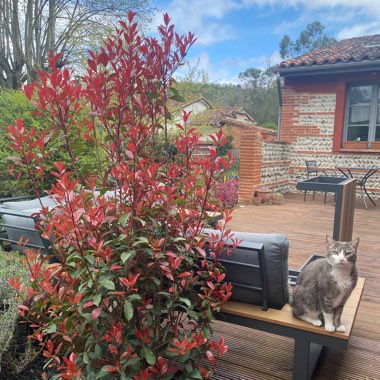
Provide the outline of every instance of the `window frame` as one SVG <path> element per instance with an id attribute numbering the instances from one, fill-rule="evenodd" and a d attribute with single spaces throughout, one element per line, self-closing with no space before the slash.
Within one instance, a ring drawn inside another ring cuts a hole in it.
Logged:
<path id="1" fill-rule="evenodd" d="M 375 141 L 376 135 L 377 113 L 380 107 L 379 98 L 380 85 L 380 81 L 361 81 L 359 82 L 354 82 L 346 83 L 346 92 L 345 101 L 342 146 L 343 149 L 349 148 L 358 149 L 380 149 L 380 141 Z M 350 89 L 353 87 L 357 87 L 360 86 L 372 86 L 372 94 L 371 101 L 369 118 L 368 135 L 368 141 L 351 141 L 347 140 L 348 130 L 348 121 L 350 109 Z"/>

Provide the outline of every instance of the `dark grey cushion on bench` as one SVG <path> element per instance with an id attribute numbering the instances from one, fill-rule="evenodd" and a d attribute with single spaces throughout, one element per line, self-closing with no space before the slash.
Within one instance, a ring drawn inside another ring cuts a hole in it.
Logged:
<path id="1" fill-rule="evenodd" d="M 32 217 L 29 218 L 20 216 L 11 215 L 7 215 L 3 214 L 2 217 L 5 224 L 5 228 L 7 235 L 9 239 L 18 242 L 21 237 L 23 242 L 28 241 L 27 243 L 33 245 L 44 246 L 41 238 L 39 232 L 35 230 L 35 223 Z M 36 208 L 37 209 L 19 210 L 15 210 L 31 216 L 39 213 L 40 209 Z M 12 249 L 15 250 L 22 251 L 21 247 L 16 244 L 12 244 Z M 22 230 L 18 227 L 32 229 L 35 231 Z"/>
<path id="2" fill-rule="evenodd" d="M 286 236 L 279 234 L 268 234 L 241 232 L 234 232 L 233 238 L 247 242 L 259 243 L 264 245 L 266 273 L 268 280 L 268 299 L 269 307 L 280 309 L 288 302 L 289 293 L 288 288 L 288 261 L 289 243 Z M 228 267 L 226 279 L 231 282 L 260 287 L 261 285 L 261 279 L 258 272 L 248 268 L 232 265 Z M 231 300 L 260 305 L 262 304 L 262 297 L 260 293 L 252 290 L 234 286 Z M 228 260 L 251 264 L 258 265 L 258 256 L 254 252 L 237 247 L 230 256 L 221 258 Z M 206 229 L 205 233 L 219 233 L 218 231 Z"/>
<path id="3" fill-rule="evenodd" d="M 31 216 L 29 218 L 21 216 L 3 214 L 2 217 L 5 224 L 5 228 L 7 235 L 10 240 L 19 241 L 21 237 L 23 241 L 28 240 L 28 244 L 40 246 L 45 246 L 38 231 L 35 230 L 35 223 L 31 215 L 37 215 L 41 209 L 41 204 L 45 207 L 53 207 L 57 204 L 50 196 L 41 197 L 41 203 L 38 199 L 5 202 L 0 205 L 2 208 L 9 209 L 9 211 L 21 211 L 23 214 Z M 16 244 L 12 244 L 12 249 L 22 251 L 22 249 Z M 32 229 L 35 231 L 28 231 L 19 229 L 19 227 Z"/>
<path id="4" fill-rule="evenodd" d="M 8 208 L 14 210 L 22 210 L 37 209 L 41 209 L 41 204 L 45 207 L 51 207 L 56 205 L 56 203 L 53 198 L 49 196 L 45 196 L 40 198 L 41 202 L 41 203 L 38 198 L 30 200 L 16 201 L 10 201 L 2 203 L 1 204 L 0 206 L 4 208 Z"/>

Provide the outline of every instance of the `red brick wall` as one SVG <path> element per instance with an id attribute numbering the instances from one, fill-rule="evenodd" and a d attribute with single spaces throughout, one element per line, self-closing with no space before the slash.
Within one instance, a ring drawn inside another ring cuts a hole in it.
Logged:
<path id="1" fill-rule="evenodd" d="M 240 146 L 240 156 L 239 179 L 239 203 L 247 203 L 252 201 L 253 193 L 255 189 L 261 182 L 262 156 L 262 139 L 261 134 L 259 131 L 252 129 L 242 130 Z"/>
<path id="2" fill-rule="evenodd" d="M 290 184 L 294 185 L 306 177 L 305 166 L 305 160 L 314 160 L 318 162 L 319 167 L 326 170 L 328 175 L 339 174 L 335 169 L 339 165 L 345 166 L 366 167 L 374 165 L 380 166 L 379 154 L 380 150 L 365 151 L 354 149 L 342 149 L 342 141 L 345 107 L 345 98 L 347 83 L 359 81 L 372 81 L 380 79 L 380 73 L 359 73 L 354 75 L 353 74 L 307 77 L 286 78 L 284 87 L 282 92 L 283 100 L 280 141 L 290 143 L 290 163 L 289 168 Z M 371 191 L 375 193 L 380 193 L 380 175 L 376 174 L 371 179 L 368 184 Z"/>

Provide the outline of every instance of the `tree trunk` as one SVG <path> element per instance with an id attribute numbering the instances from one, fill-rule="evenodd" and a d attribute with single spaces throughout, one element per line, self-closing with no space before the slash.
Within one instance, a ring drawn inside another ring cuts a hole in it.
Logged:
<path id="1" fill-rule="evenodd" d="M 20 81 L 21 79 L 23 66 L 25 62 L 24 56 L 22 48 L 22 42 L 19 21 L 19 15 L 18 0 L 13 0 L 12 15 L 11 23 L 12 39 L 12 44 L 14 51 L 13 55 L 14 59 L 12 83 L 12 89 L 18 89 L 21 85 Z"/>

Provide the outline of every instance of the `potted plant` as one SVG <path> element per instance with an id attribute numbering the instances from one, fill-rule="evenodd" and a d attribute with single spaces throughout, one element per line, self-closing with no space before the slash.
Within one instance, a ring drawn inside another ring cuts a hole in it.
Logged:
<path id="1" fill-rule="evenodd" d="M 261 205 L 262 201 L 262 198 L 257 196 L 254 196 L 253 199 L 253 204 L 257 206 Z"/>
<path id="2" fill-rule="evenodd" d="M 268 188 L 264 187 L 262 188 L 258 188 L 255 192 L 256 197 L 261 197 L 263 203 L 266 203 L 271 200 L 272 192 L 272 190 Z"/>
<path id="3" fill-rule="evenodd" d="M 284 204 L 285 199 L 283 194 L 278 192 L 277 193 L 273 193 L 272 198 L 272 204 L 280 205 Z"/>

